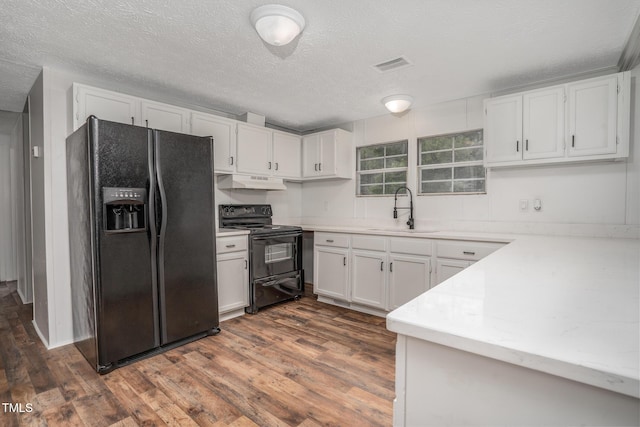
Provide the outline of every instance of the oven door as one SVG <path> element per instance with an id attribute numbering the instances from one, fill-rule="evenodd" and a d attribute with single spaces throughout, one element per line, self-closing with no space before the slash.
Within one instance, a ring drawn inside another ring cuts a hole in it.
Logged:
<path id="1" fill-rule="evenodd" d="M 299 234 L 289 234 L 266 236 L 257 236 L 251 238 L 252 275 L 254 280 L 296 271 L 301 269 L 301 235 Z"/>

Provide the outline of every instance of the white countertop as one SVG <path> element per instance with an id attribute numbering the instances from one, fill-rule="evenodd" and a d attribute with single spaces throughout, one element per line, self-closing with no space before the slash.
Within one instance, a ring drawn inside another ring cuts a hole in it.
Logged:
<path id="1" fill-rule="evenodd" d="M 640 394 L 640 239 L 624 239 L 518 236 L 513 242 L 387 315 L 387 327 L 391 331 L 522 366 L 639 398 Z"/>
<path id="2" fill-rule="evenodd" d="M 216 232 L 216 237 L 227 237 L 244 235 L 248 235 L 250 232 L 249 230 L 237 229 L 226 229 L 222 228 L 224 229 L 216 229 L 215 234 Z"/>

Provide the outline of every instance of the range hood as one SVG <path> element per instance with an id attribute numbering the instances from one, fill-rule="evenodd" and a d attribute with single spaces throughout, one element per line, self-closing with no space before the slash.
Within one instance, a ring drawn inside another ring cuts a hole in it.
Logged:
<path id="1" fill-rule="evenodd" d="M 221 189 L 242 189 L 265 190 L 286 190 L 283 180 L 279 178 L 260 176 L 244 175 L 235 174 L 231 175 L 222 175 L 218 177 L 218 187 Z"/>

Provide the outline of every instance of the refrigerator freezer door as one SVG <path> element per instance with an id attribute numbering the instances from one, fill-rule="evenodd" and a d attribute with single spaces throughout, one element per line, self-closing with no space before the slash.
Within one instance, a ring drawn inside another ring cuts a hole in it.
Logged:
<path id="1" fill-rule="evenodd" d="M 218 305 L 216 280 L 213 169 L 213 144 L 210 138 L 196 137 L 168 132 L 154 131 L 157 178 L 161 202 L 158 210 L 161 218 L 159 230 L 158 251 L 158 264 L 161 331 L 162 344 L 168 344 L 197 334 L 214 330 L 218 328 Z"/>
<path id="2" fill-rule="evenodd" d="M 153 169 L 150 131 L 144 128 L 98 120 L 94 118 L 89 121 L 91 148 L 90 154 L 93 173 L 94 221 L 98 240 L 97 253 L 96 309 L 98 340 L 98 362 L 103 366 L 154 348 L 159 345 L 159 332 L 157 302 L 157 287 L 153 279 L 154 262 L 150 243 L 155 237 L 145 230 L 129 233 L 107 233 L 104 222 L 106 205 L 102 201 L 104 187 L 149 188 Z"/>

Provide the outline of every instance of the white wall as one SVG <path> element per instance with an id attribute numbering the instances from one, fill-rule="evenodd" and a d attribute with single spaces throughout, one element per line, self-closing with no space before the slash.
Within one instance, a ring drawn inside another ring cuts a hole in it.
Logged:
<path id="1" fill-rule="evenodd" d="M 11 139 L 10 135 L 0 135 L 0 281 L 10 281 L 16 279 L 15 256 L 14 252 L 15 244 L 14 236 L 12 230 L 12 196 L 11 191 L 12 185 L 12 169 L 11 164 L 12 150 Z"/>
<path id="2" fill-rule="evenodd" d="M 635 141 L 640 140 L 639 127 L 632 124 L 640 123 L 640 114 L 635 105 L 640 93 L 637 83 L 640 67 L 633 70 L 632 89 L 632 120 L 631 157 L 626 161 L 495 169 L 488 171 L 486 195 L 460 195 L 416 196 L 417 190 L 416 168 L 409 167 L 408 184 L 414 194 L 416 226 L 431 229 L 462 229 L 487 231 L 549 233 L 623 235 L 628 232 L 638 234 L 640 178 L 639 168 L 640 158 L 639 150 L 633 147 Z M 388 114 L 352 123 L 355 146 L 409 139 L 409 165 L 417 165 L 417 137 L 482 128 L 482 97 L 474 97 L 410 111 L 402 116 Z M 303 222 L 308 224 L 319 223 L 367 224 L 381 226 L 405 228 L 407 212 L 403 211 L 399 220 L 392 220 L 394 197 L 355 197 L 356 181 L 337 181 L 305 182 L 302 187 L 302 210 Z M 542 211 L 533 211 L 532 201 L 537 198 L 542 199 Z M 520 199 L 529 200 L 529 208 L 525 213 L 519 210 Z M 398 206 L 408 206 L 407 198 L 399 198 Z"/>

